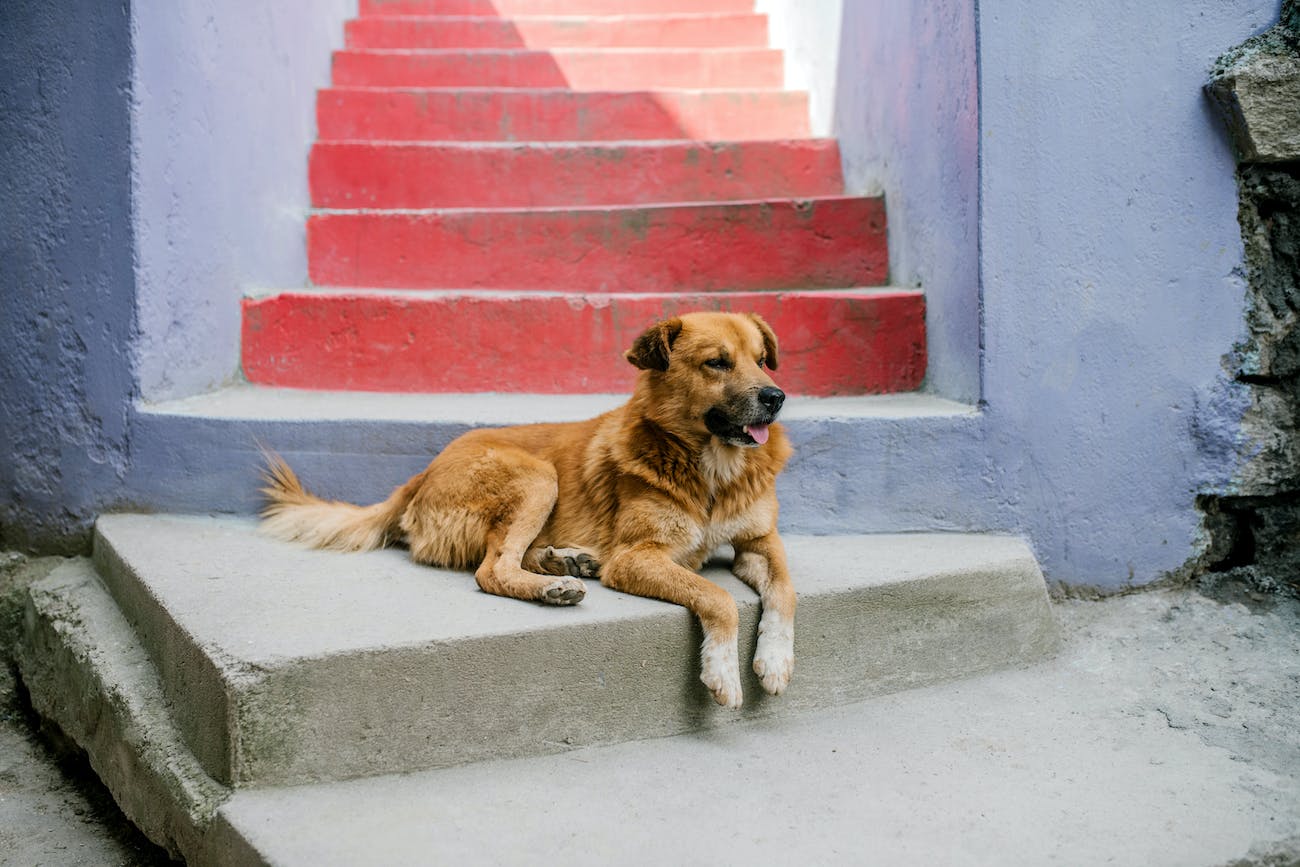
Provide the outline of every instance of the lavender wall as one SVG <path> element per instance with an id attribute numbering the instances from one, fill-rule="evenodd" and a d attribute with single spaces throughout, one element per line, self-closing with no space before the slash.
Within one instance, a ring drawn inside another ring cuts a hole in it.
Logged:
<path id="1" fill-rule="evenodd" d="M 343 20 L 355 14 L 357 0 L 279 0 L 275 2 L 167 3 L 140 4 L 133 15 L 135 48 L 133 132 L 140 342 L 137 352 L 140 390 L 149 401 L 208 391 L 235 378 L 239 367 L 239 298 L 248 287 L 297 287 L 306 283 L 305 217 L 309 202 L 306 172 L 308 151 L 315 134 L 314 91 L 329 84 L 330 50 L 342 46 Z"/>
<path id="2" fill-rule="evenodd" d="M 1062 579 L 1109 586 L 1150 580 L 1181 565 L 1199 544 L 1195 493 L 1225 483 L 1236 468 L 1236 454 L 1224 444 L 1235 432 L 1243 401 L 1225 369 L 1224 358 L 1244 334 L 1242 257 L 1232 153 L 1201 88 L 1216 56 L 1277 20 L 1277 0 L 1213 0 L 1136 4 L 1120 0 L 1086 3 L 1046 0 L 1029 7 L 1009 0 L 982 0 L 979 5 L 979 54 L 981 65 L 981 264 L 986 344 L 984 389 L 988 429 L 988 472 L 995 476 L 1010 527 L 1029 533 L 1048 573 Z"/>
<path id="3" fill-rule="evenodd" d="M 789 51 L 793 79 L 814 88 L 814 122 L 827 104 L 852 183 L 888 196 L 893 282 L 921 284 L 927 293 L 932 362 L 927 389 L 981 405 L 983 457 L 953 479 L 947 463 L 935 460 L 932 485 L 945 494 L 933 509 L 953 526 L 1024 533 L 1031 538 L 1051 579 L 1105 586 L 1150 581 L 1186 562 L 1200 546 L 1196 493 L 1228 486 L 1250 444 L 1239 441 L 1245 397 L 1222 362 L 1244 333 L 1242 261 L 1232 154 L 1200 89 L 1216 56 L 1277 20 L 1278 0 L 1209 0 L 1136 4 L 1113 0 L 1087 4 L 1054 0 L 1029 6 L 1006 0 L 872 0 L 807 4 L 762 0 L 773 14 L 774 42 Z"/>
<path id="4" fill-rule="evenodd" d="M 773 44 L 786 50 L 786 87 L 809 90 L 813 133 L 839 139 L 847 186 L 852 193 L 884 194 L 888 206 L 891 283 L 925 288 L 930 359 L 925 390 L 972 404 L 979 399 L 980 323 L 978 301 L 978 135 L 975 12 L 973 0 L 872 0 L 800 2 L 796 0 L 758 0 L 755 8 L 768 14 Z"/>
<path id="5" fill-rule="evenodd" d="M 127 468 L 129 409 L 134 384 L 128 355 L 133 336 L 134 294 L 129 180 L 130 18 L 127 2 L 4 0 L 0 10 L 0 282 L 0 543 L 69 551 L 84 543 L 88 524 L 105 499 L 118 491 Z"/>

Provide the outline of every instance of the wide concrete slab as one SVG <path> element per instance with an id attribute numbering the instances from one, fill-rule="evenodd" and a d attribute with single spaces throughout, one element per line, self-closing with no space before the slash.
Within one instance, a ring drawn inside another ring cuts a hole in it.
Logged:
<path id="1" fill-rule="evenodd" d="M 1044 664 L 878 698 L 775 723 L 763 721 L 701 733 L 415 774 L 326 785 L 238 792 L 220 811 L 212 836 L 233 863 L 291 865 L 410 864 L 839 864 L 866 865 L 1208 867 L 1295 864 L 1300 847 L 1300 740 L 1294 723 L 1300 651 L 1295 615 L 1261 614 L 1180 591 L 1061 605 L 1066 642 L 1059 656 Z"/>
<path id="2" fill-rule="evenodd" d="M 1057 639 L 1041 575 L 1024 541 L 1008 537 L 957 535 L 786 537 L 800 596 L 795 679 L 785 696 L 770 699 L 747 674 L 745 707 L 738 713 L 716 708 L 697 679 L 699 629 L 685 609 L 594 587 L 582 606 L 558 610 L 479 593 L 469 575 L 415 566 L 398 550 L 348 555 L 307 550 L 262 538 L 246 519 L 115 515 L 98 523 L 95 557 L 104 579 L 156 664 L 179 727 L 198 761 L 216 780 L 237 785 L 333 780 L 451 765 L 480 759 L 562 751 L 576 746 L 666 735 L 727 722 L 828 705 L 1035 660 L 1051 652 Z M 731 589 L 742 604 L 742 658 L 751 657 L 759 608 L 754 594 L 719 568 L 708 575 Z"/>

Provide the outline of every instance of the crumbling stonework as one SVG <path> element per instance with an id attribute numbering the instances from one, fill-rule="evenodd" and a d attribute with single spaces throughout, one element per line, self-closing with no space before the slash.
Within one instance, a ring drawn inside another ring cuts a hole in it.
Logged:
<path id="1" fill-rule="evenodd" d="M 1231 357 L 1235 378 L 1250 388 L 1250 403 L 1241 419 L 1245 461 L 1231 489 L 1200 497 L 1210 547 L 1198 565 L 1211 573 L 1228 573 L 1262 589 L 1300 591 L 1300 416 L 1300 0 L 1286 0 L 1279 25 L 1227 53 L 1216 65 L 1208 92 L 1222 110 L 1239 155 L 1240 222 L 1245 249 L 1248 292 L 1245 316 L 1248 336 Z"/>

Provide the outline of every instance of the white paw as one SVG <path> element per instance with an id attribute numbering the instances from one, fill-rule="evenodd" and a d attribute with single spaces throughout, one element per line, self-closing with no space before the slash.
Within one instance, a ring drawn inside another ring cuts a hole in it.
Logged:
<path id="1" fill-rule="evenodd" d="M 735 709 L 741 707 L 742 697 L 737 646 L 736 640 L 733 636 L 730 640 L 717 641 L 711 638 L 706 638 L 701 649 L 701 680 L 711 692 L 715 701 L 724 707 Z"/>
<path id="2" fill-rule="evenodd" d="M 793 669 L 793 621 L 782 617 L 777 612 L 765 610 L 760 620 L 758 638 L 753 661 L 753 669 L 760 678 L 763 688 L 772 695 L 779 695 L 787 688 Z"/>

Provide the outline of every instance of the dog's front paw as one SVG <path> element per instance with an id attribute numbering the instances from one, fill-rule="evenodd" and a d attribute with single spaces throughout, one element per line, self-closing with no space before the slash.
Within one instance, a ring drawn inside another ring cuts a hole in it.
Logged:
<path id="1" fill-rule="evenodd" d="M 540 601 L 554 605 L 573 605 L 578 603 L 585 597 L 586 588 L 583 582 L 574 578 L 562 578 L 544 586 Z"/>
<path id="2" fill-rule="evenodd" d="M 753 661 L 753 668 L 766 692 L 773 695 L 780 695 L 788 685 L 793 670 L 793 621 L 780 616 L 774 611 L 764 611 L 759 626 L 759 633 Z"/>
<path id="3" fill-rule="evenodd" d="M 712 639 L 706 639 L 701 650 L 701 680 L 711 692 L 715 701 L 724 707 L 735 709 L 740 707 L 742 702 L 742 691 L 740 679 L 737 646 L 734 637 L 729 640 L 716 641 Z"/>

